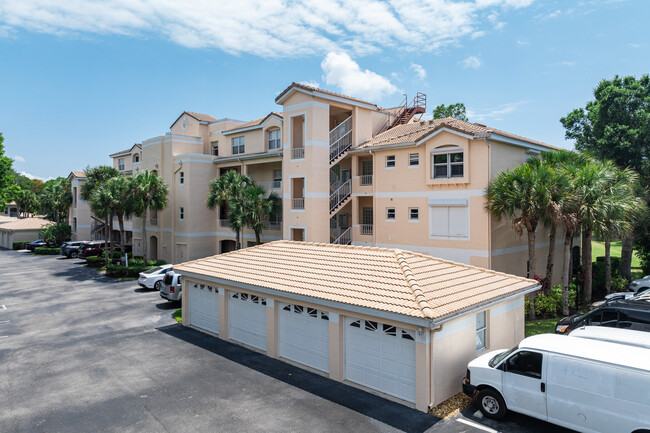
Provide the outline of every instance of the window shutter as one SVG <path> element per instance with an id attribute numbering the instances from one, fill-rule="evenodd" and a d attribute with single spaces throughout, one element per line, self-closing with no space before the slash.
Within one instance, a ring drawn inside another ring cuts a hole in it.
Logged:
<path id="1" fill-rule="evenodd" d="M 448 236 L 448 226 L 449 222 L 448 217 L 448 207 L 430 207 L 430 236 Z"/>

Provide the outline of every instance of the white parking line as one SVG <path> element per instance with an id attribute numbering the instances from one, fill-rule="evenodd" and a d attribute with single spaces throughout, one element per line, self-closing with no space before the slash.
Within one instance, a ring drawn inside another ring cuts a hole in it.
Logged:
<path id="1" fill-rule="evenodd" d="M 457 419 L 456 421 L 473 427 L 487 432 L 494 433 L 499 433 L 498 431 L 482 425 L 478 423 L 469 420 L 463 419 Z"/>
<path id="2" fill-rule="evenodd" d="M 8 338 L 8 336 L 6 335 L 4 336 L 0 336 L 0 339 L 4 338 Z"/>
<path id="3" fill-rule="evenodd" d="M 6 310 L 7 308 L 4 304 L 0 304 L 0 310 Z"/>
<path id="4" fill-rule="evenodd" d="M 3 324 L 10 323 L 10 320 L 6 320 L 4 321 L 0 321 L 0 324 Z"/>

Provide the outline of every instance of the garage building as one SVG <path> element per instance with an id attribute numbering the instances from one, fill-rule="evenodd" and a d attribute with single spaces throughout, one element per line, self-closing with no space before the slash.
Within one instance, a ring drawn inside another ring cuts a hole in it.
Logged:
<path id="1" fill-rule="evenodd" d="M 396 249 L 287 241 L 277 241 L 254 247 L 176 265 L 173 269 L 183 275 L 183 324 L 265 352 L 268 356 L 287 360 L 341 381 L 396 398 L 423 411 L 459 392 L 468 361 L 487 350 L 512 347 L 524 338 L 524 295 L 540 288 L 536 281 L 435 258 L 423 254 Z"/>
<path id="2" fill-rule="evenodd" d="M 30 242 L 39 239 L 40 230 L 54 223 L 39 217 L 33 217 L 31 218 L 25 218 L 21 219 L 15 218 L 8 222 L 0 223 L 0 247 L 12 249 L 15 242 Z"/>

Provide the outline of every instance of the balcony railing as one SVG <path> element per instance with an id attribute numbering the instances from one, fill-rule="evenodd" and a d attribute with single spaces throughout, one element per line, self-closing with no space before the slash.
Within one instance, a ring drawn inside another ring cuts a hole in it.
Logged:
<path id="1" fill-rule="evenodd" d="M 361 235 L 372 235 L 373 233 L 373 225 L 371 224 L 361 224 Z"/>
<path id="2" fill-rule="evenodd" d="M 280 180 L 272 180 L 274 181 L 270 181 L 254 182 L 258 185 L 259 185 L 263 187 L 268 191 L 275 190 L 280 190 L 282 186 L 282 181 Z"/>
<path id="3" fill-rule="evenodd" d="M 292 209 L 304 209 L 304 205 L 305 205 L 304 201 L 304 197 L 300 197 L 302 198 L 293 198 L 292 201 Z"/>
<path id="4" fill-rule="evenodd" d="M 330 213 L 334 210 L 346 199 L 350 196 L 351 192 L 351 185 L 350 180 L 345 181 L 337 190 L 330 195 Z"/>
<path id="5" fill-rule="evenodd" d="M 360 185 L 365 186 L 367 186 L 372 185 L 373 179 L 373 175 L 364 175 L 360 176 Z"/>
<path id="6" fill-rule="evenodd" d="M 292 158 L 293 160 L 300 159 L 304 159 L 304 147 L 298 147 L 292 149 Z"/>

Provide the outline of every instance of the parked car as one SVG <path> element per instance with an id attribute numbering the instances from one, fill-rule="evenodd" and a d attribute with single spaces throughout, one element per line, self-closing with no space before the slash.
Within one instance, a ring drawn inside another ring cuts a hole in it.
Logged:
<path id="1" fill-rule="evenodd" d="M 583 314 L 563 318 L 557 323 L 555 332 L 561 334 L 565 334 L 569 333 L 575 329 L 585 326 L 598 326 L 613 327 L 629 329 L 650 332 L 650 294 L 644 293 L 636 297 L 625 299 L 614 299 L 593 310 Z"/>
<path id="2" fill-rule="evenodd" d="M 93 256 L 100 256 L 104 252 L 105 246 L 105 241 L 93 241 L 85 245 L 79 250 L 78 257 L 83 258 Z M 120 248 L 120 246 L 118 243 L 114 243 L 114 248 L 117 252 Z M 129 251 L 129 248 L 126 248 L 127 252 Z M 109 241 L 109 249 L 111 243 Z"/>
<path id="3" fill-rule="evenodd" d="M 646 398 L 650 383 L 650 365 L 648 361 L 648 349 L 620 344 L 583 338 L 573 338 L 550 334 L 543 334 L 526 338 L 513 349 L 490 352 L 471 361 L 468 365 L 466 376 L 463 380 L 463 391 L 470 396 L 478 395 L 477 400 L 479 408 L 486 417 L 500 420 L 510 410 L 582 432 L 618 432 L 622 433 L 643 432 L 650 430 L 650 399 Z"/>
<path id="4" fill-rule="evenodd" d="M 46 247 L 48 243 L 41 239 L 37 239 L 39 240 L 36 240 L 27 244 L 26 244 L 25 248 L 28 250 L 33 251 L 38 247 Z"/>
<path id="5" fill-rule="evenodd" d="M 61 245 L 60 250 L 60 254 L 68 258 L 77 258 L 79 252 L 79 248 L 90 243 L 87 241 L 71 241 L 69 242 L 65 242 Z"/>
<path id="6" fill-rule="evenodd" d="M 630 290 L 634 292 L 637 292 L 643 289 L 647 289 L 650 288 L 650 275 L 647 275 L 640 279 L 635 280 L 630 283 Z"/>
<path id="7" fill-rule="evenodd" d="M 182 279 L 180 275 L 172 271 L 170 271 L 165 274 L 162 287 L 160 290 L 160 295 L 161 297 L 170 301 L 181 301 L 182 291 Z"/>
<path id="8" fill-rule="evenodd" d="M 166 265 L 159 266 L 146 271 L 139 274 L 138 282 L 141 287 L 149 289 L 155 289 L 159 291 L 162 289 L 163 284 L 163 280 L 166 274 L 171 271 L 172 265 L 170 264 L 164 264 Z"/>
<path id="9" fill-rule="evenodd" d="M 650 287 L 642 288 L 636 292 L 629 291 L 625 292 L 619 292 L 613 293 L 606 295 L 604 300 L 598 301 L 591 304 L 592 307 L 595 308 L 602 306 L 606 303 L 616 299 L 629 299 L 636 298 L 645 293 L 650 293 Z"/>
<path id="10" fill-rule="evenodd" d="M 577 338 L 584 338 L 602 341 L 606 341 L 615 343 L 635 346 L 650 349 L 650 333 L 646 332 L 617 328 L 613 328 L 597 326 L 586 326 L 573 330 L 569 335 L 570 337 Z"/>

